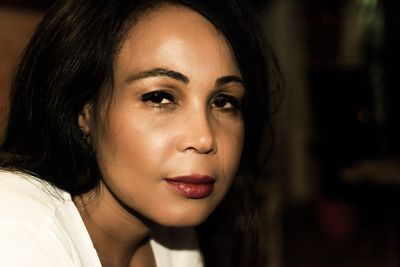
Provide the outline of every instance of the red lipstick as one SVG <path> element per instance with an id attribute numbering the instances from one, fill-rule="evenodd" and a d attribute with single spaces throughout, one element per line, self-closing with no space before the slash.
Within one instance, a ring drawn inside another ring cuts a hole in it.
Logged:
<path id="1" fill-rule="evenodd" d="M 195 199 L 199 199 L 204 198 L 208 196 L 213 192 L 214 188 L 215 179 L 209 176 L 197 175 L 190 175 L 188 176 L 181 176 L 170 178 L 165 179 L 168 184 L 172 186 L 172 190 L 173 189 L 184 196 L 188 198 Z"/>

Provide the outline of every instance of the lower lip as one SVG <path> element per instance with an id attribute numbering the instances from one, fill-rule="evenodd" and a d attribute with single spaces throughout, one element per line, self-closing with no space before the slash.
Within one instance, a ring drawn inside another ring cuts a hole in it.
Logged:
<path id="1" fill-rule="evenodd" d="M 166 180 L 168 184 L 172 186 L 173 189 L 184 196 L 188 198 L 195 199 L 201 199 L 207 197 L 212 194 L 212 193 L 214 189 L 214 185 L 213 183 L 209 183 L 197 184 L 179 181 L 170 180 Z"/>

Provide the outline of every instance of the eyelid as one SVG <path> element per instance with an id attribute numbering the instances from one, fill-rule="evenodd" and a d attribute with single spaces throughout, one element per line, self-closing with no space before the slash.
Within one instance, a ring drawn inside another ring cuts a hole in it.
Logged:
<path id="1" fill-rule="evenodd" d="M 145 93 L 140 96 L 141 100 L 147 102 L 145 101 L 150 101 L 152 97 L 155 97 L 156 95 L 163 96 L 168 99 L 169 98 L 173 99 L 175 98 L 174 95 L 166 90 L 161 89 L 159 90 L 155 90 L 148 92 Z"/>
<path id="2" fill-rule="evenodd" d="M 239 101 L 241 104 L 246 94 L 246 91 L 244 87 L 242 86 L 237 86 L 231 87 L 233 86 L 228 86 L 224 87 L 224 86 L 216 89 L 213 94 L 213 97 L 220 95 L 226 96 L 230 98 L 233 98 Z M 240 88 L 241 89 L 236 89 L 236 88 Z"/>
<path id="3" fill-rule="evenodd" d="M 223 93 L 225 93 L 229 95 L 232 95 L 238 98 L 243 98 L 247 91 L 245 87 L 242 83 L 236 82 L 233 81 L 222 85 L 216 88 L 214 92 L 214 94 Z"/>
<path id="4" fill-rule="evenodd" d="M 145 93 L 141 95 L 140 100 L 144 104 L 149 107 L 160 111 L 171 111 L 175 109 L 177 105 L 177 103 L 174 95 L 171 93 L 165 90 L 160 89 L 162 90 L 155 90 L 148 92 Z"/>
<path id="5" fill-rule="evenodd" d="M 222 112 L 236 112 L 241 110 L 242 104 L 242 99 L 232 95 L 224 93 L 219 93 L 221 94 L 216 94 L 212 99 L 210 104 L 212 108 L 214 108 Z M 226 101 L 226 103 L 228 103 L 232 106 L 228 107 L 220 107 L 215 105 L 218 100 Z"/>

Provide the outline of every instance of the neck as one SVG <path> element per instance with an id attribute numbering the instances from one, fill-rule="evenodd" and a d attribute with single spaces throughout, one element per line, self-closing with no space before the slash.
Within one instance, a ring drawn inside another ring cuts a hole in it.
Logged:
<path id="1" fill-rule="evenodd" d="M 106 267 L 121 266 L 129 266 L 130 262 L 136 258 L 136 253 L 141 254 L 143 250 L 147 251 L 151 250 L 149 243 L 150 230 L 148 226 L 140 216 L 136 215 L 131 211 L 125 207 L 114 197 L 102 182 L 99 188 L 88 193 L 74 198 L 74 201 L 80 213 L 101 261 L 102 265 Z"/>

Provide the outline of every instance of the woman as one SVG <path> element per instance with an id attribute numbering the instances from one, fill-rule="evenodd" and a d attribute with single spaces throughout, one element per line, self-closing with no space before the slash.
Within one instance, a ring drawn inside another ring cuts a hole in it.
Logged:
<path id="1" fill-rule="evenodd" d="M 268 86 L 262 51 L 246 9 L 234 1 L 192 1 L 73 0 L 59 2 L 51 8 L 39 26 L 26 50 L 16 75 L 6 141 L 2 147 L 0 181 L 0 266 L 257 266 L 257 241 L 259 166 L 260 147 L 269 109 Z"/>

